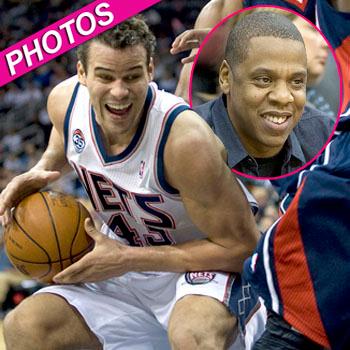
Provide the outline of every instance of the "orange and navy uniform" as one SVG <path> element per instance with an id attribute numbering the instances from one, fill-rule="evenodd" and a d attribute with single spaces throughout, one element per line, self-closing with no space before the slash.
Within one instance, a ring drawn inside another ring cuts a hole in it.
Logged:
<path id="1" fill-rule="evenodd" d="M 335 137 L 315 163 L 309 169 L 301 171 L 298 176 L 294 177 L 288 188 L 288 193 L 281 203 L 281 210 L 283 214 L 262 237 L 254 254 L 244 263 L 244 277 L 264 300 L 267 308 L 282 316 L 291 326 L 321 346 L 335 350 L 350 349 L 350 285 L 347 280 L 350 275 L 350 217 L 350 108 L 340 119 Z"/>

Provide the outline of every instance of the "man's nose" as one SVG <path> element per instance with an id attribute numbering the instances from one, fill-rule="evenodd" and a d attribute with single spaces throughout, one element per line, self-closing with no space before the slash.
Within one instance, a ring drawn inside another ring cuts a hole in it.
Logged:
<path id="1" fill-rule="evenodd" d="M 129 93 L 129 90 L 127 86 L 123 81 L 119 80 L 113 82 L 110 92 L 112 96 L 119 100 L 121 100 L 126 97 Z"/>
<path id="2" fill-rule="evenodd" d="M 294 97 L 288 85 L 288 82 L 284 81 L 279 81 L 278 83 L 277 81 L 273 88 L 270 92 L 268 96 L 270 101 L 275 103 L 283 105 L 294 102 Z"/>

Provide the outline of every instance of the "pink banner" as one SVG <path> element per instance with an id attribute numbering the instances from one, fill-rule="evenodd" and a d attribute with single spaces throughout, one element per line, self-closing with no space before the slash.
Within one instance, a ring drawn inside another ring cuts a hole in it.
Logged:
<path id="1" fill-rule="evenodd" d="M 92 38 L 130 17 L 161 1 L 162 0 L 134 0 L 126 2 L 125 0 L 97 0 L 64 18 L 23 40 L 0 52 L 0 87 L 19 77 Z"/>

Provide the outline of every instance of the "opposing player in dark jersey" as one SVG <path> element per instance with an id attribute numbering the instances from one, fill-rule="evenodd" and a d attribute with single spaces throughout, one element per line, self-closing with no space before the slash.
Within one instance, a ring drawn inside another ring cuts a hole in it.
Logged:
<path id="1" fill-rule="evenodd" d="M 347 279 L 350 274 L 350 242 L 349 238 L 350 226 L 349 214 L 350 206 L 350 110 L 340 119 L 337 135 L 317 161 L 309 170 L 302 171 L 288 187 L 288 193 L 281 205 L 281 211 L 285 213 L 266 233 L 259 243 L 256 253 L 245 263 L 244 275 L 263 299 L 269 312 L 269 316 L 266 330 L 261 339 L 254 346 L 253 350 L 296 349 L 324 349 L 344 350 L 350 348 L 350 303 L 349 299 L 350 287 Z"/>

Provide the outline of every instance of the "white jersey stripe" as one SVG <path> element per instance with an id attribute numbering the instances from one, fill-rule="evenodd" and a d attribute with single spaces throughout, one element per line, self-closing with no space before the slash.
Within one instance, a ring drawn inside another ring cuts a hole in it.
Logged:
<path id="1" fill-rule="evenodd" d="M 275 288 L 273 279 L 272 275 L 272 271 L 270 266 L 271 262 L 270 261 L 269 248 L 270 244 L 272 247 L 273 245 L 270 241 L 271 232 L 281 219 L 280 217 L 270 228 L 267 232 L 265 238 L 264 237 L 263 249 L 263 253 L 264 269 L 265 267 L 267 285 L 269 290 L 272 302 L 272 310 L 276 312 L 277 313 L 279 313 L 279 301 L 277 293 Z"/>

